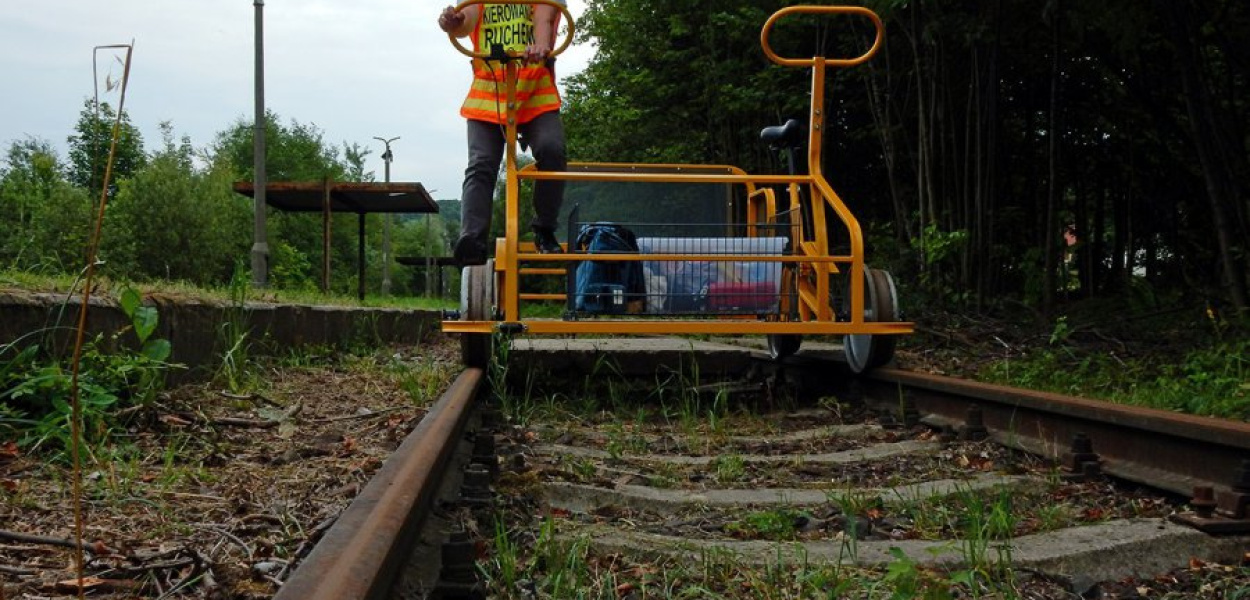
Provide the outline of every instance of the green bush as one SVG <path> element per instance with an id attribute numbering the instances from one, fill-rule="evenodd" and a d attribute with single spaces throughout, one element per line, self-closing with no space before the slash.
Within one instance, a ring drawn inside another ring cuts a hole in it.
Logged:
<path id="1" fill-rule="evenodd" d="M 120 422 L 119 412 L 123 409 L 149 407 L 165 384 L 165 374 L 173 365 L 167 362 L 172 348 L 167 340 L 152 337 L 158 323 L 156 308 L 141 305 L 138 293 L 126 289 L 119 303 L 131 322 L 123 329 L 108 336 L 98 335 L 84 346 L 78 376 L 78 391 L 83 440 L 89 448 L 106 442 Z M 62 458 L 71 446 L 72 399 L 74 390 L 72 366 L 69 361 L 45 358 L 38 343 L 18 348 L 19 340 L 0 347 L 0 436 L 13 439 L 30 451 L 42 449 Z"/>
<path id="2" fill-rule="evenodd" d="M 1158 358 L 1122 357 L 1107 353 L 1081 352 L 1057 339 L 1049 346 L 1022 357 L 998 360 L 982 371 L 981 376 L 990 381 L 1032 389 L 1107 399 L 1117 402 L 1200 415 L 1242 420 L 1250 418 L 1250 341 L 1223 342 L 1210 347 L 1190 351 L 1174 362 L 1163 362 Z"/>

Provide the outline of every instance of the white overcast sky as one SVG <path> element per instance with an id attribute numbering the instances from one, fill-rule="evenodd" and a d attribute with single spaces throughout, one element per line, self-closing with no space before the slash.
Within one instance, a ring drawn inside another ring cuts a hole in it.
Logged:
<path id="1" fill-rule="evenodd" d="M 178 139 L 187 134 L 196 148 L 204 148 L 239 117 L 250 121 L 254 113 L 254 5 L 252 0 L 0 0 L 0 70 L 4 83 L 0 97 L 0 153 L 27 136 L 50 141 L 65 159 L 65 139 L 72 133 L 85 99 L 93 95 L 92 58 L 94 46 L 135 42 L 125 107 L 132 123 L 140 129 L 149 152 L 160 144 L 159 122 L 171 121 Z M 393 145 L 392 181 L 422 181 L 436 199 L 458 198 L 466 157 L 464 120 L 457 113 L 471 79 L 467 59 L 458 54 L 435 23 L 447 0 L 264 0 L 265 100 L 287 125 L 293 119 L 318 126 L 327 144 L 359 143 L 373 150 L 365 167 L 383 180 L 382 144 L 371 138 L 401 136 Z M 582 70 L 594 50 L 575 45 L 560 59 L 560 77 Z M 102 52 L 99 61 L 102 81 L 109 68 L 119 77 L 121 68 Z M 585 8 L 585 0 L 569 0 L 570 11 L 576 19 Z M 117 106 L 117 93 L 101 97 Z"/>

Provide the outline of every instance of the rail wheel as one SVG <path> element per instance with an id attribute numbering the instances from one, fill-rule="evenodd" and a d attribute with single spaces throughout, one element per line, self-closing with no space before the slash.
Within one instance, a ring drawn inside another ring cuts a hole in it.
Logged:
<path id="1" fill-rule="evenodd" d="M 802 336 L 797 334 L 767 334 L 767 347 L 770 357 L 775 360 L 779 360 L 792 355 L 796 353 L 801 346 Z"/>
<path id="2" fill-rule="evenodd" d="M 464 267 L 462 271 L 460 303 L 461 320 L 474 321 L 485 321 L 493 319 L 493 308 L 495 304 L 495 284 L 494 261 L 489 259 L 484 265 Z M 489 362 L 492 351 L 492 335 L 487 333 L 461 333 L 461 355 L 463 364 L 468 367 L 485 368 Z"/>
<path id="3" fill-rule="evenodd" d="M 795 354 L 800 348 L 802 341 L 802 335 L 794 334 L 767 334 L 767 349 L 770 356 L 773 360 L 779 360 Z M 795 279 L 796 273 L 788 266 L 783 277 L 780 296 L 782 311 L 786 313 L 791 312 L 791 308 L 797 303 L 797 295 L 794 291 L 797 285 Z"/>
<path id="4" fill-rule="evenodd" d="M 864 334 L 850 334 L 843 337 L 844 351 L 848 364 L 853 372 L 862 373 L 888 363 L 893 357 L 895 346 L 895 336 Z M 896 321 L 899 314 L 897 292 L 892 278 L 887 271 L 876 269 L 865 268 L 865 322 L 879 322 Z"/>

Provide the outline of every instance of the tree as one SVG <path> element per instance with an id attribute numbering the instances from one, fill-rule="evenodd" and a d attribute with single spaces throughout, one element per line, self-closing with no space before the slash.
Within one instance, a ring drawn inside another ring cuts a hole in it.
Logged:
<path id="1" fill-rule="evenodd" d="M 594 40 L 598 51 L 586 70 L 568 79 L 567 115 L 570 152 L 580 160 L 679 163 L 729 163 L 753 170 L 767 165 L 776 169 L 779 165 L 757 139 L 760 128 L 780 123 L 783 116 L 806 115 L 807 97 L 792 91 L 805 89 L 802 71 L 772 68 L 758 47 L 759 28 L 768 14 L 786 4 L 779 1 L 761 3 L 738 0 L 707 6 L 696 3 L 675 3 L 652 0 L 592 0 L 580 24 L 579 39 L 584 42 Z"/>
<path id="2" fill-rule="evenodd" d="M 317 181 L 327 178 L 337 181 L 355 181 L 350 176 L 352 169 L 350 162 L 340 159 L 337 148 L 326 143 L 320 130 L 315 124 L 305 124 L 292 120 L 289 126 L 282 124 L 279 116 L 271 110 L 266 112 L 265 144 L 266 148 L 266 173 L 268 181 Z M 211 149 L 215 161 L 225 161 L 241 179 L 254 180 L 254 129 L 251 120 L 239 119 L 227 129 L 219 133 Z M 357 174 L 363 178 L 363 171 Z M 353 149 L 345 144 L 345 149 Z"/>
<path id="3" fill-rule="evenodd" d="M 236 261 L 246 256 L 249 248 L 250 203 L 231 191 L 229 171 L 213 165 L 204 170 L 195 169 L 190 140 L 185 137 L 175 145 L 173 126 L 167 122 L 161 124 L 163 147 L 154 153 L 147 164 L 121 183 L 119 191 L 110 204 L 101 253 L 110 271 L 130 279 L 159 279 L 188 281 L 203 285 L 220 285 L 229 281 Z"/>
<path id="4" fill-rule="evenodd" d="M 75 272 L 82 267 L 90 221 L 90 202 L 86 194 L 66 181 L 64 171 L 56 152 L 47 141 L 29 138 L 11 144 L 0 170 L 0 265 L 50 272 Z"/>
<path id="5" fill-rule="evenodd" d="M 1244 60 L 1250 56 L 1234 54 L 1246 49 L 1231 45 L 1227 39 L 1206 41 L 1201 31 L 1219 28 L 1218 19 L 1201 19 L 1203 2 L 1165 2 L 1156 0 L 1169 26 L 1169 35 L 1175 50 L 1175 65 L 1182 84 L 1185 112 L 1205 183 L 1223 288 L 1236 308 L 1242 310 L 1250 308 L 1247 286 L 1250 279 L 1250 216 L 1250 186 L 1245 179 L 1250 173 L 1244 123 L 1234 111 L 1245 111 L 1234 99 L 1219 101 L 1216 95 L 1222 79 L 1231 75 L 1229 65 L 1203 59 L 1203 46 L 1225 60 Z M 1234 8 L 1223 2 L 1215 2 L 1226 13 Z M 1241 20 L 1245 24 L 1246 14 L 1241 13 Z"/>
<path id="6" fill-rule="evenodd" d="M 1034 306 L 1125 291 L 1144 280 L 1164 291 L 1244 308 L 1250 269 L 1250 78 L 1250 4 L 1234 0 L 1076 3 L 1045 0 L 871 0 L 886 25 L 886 40 L 877 56 L 865 67 L 829 70 L 826 82 L 824 172 L 869 233 L 868 260 L 903 265 L 902 286 L 979 307 L 1009 298 Z M 712 6 L 639 0 L 591 0 L 579 32 L 599 50 L 587 70 L 569 79 L 566 118 L 571 156 L 583 160 L 654 162 L 729 162 L 752 172 L 774 172 L 778 166 L 757 141 L 759 127 L 806 113 L 807 71 L 765 64 L 756 39 L 765 17 L 781 4 L 729 0 Z M 783 18 L 770 38 L 782 56 L 852 56 L 861 51 L 866 28 L 851 17 Z M 916 249 L 913 256 L 882 257 L 879 248 Z"/>
<path id="7" fill-rule="evenodd" d="M 11 145 L 0 168 L 0 264 L 16 261 L 29 243 L 28 235 L 33 224 L 33 216 L 39 205 L 46 200 L 58 182 L 63 182 L 60 165 L 55 151 L 46 141 L 29 138 Z"/>
<path id="8" fill-rule="evenodd" d="M 130 122 L 128 115 L 124 110 L 118 123 L 116 111 L 106 102 L 99 103 L 98 110 L 94 100 L 86 99 L 75 128 L 75 133 L 67 138 L 69 146 L 69 181 L 92 194 L 98 194 L 105 174 L 105 169 L 112 144 L 114 125 L 118 126 L 118 137 L 111 176 L 114 186 L 110 193 L 115 192 L 117 182 L 129 177 L 146 163 L 141 133 Z"/>

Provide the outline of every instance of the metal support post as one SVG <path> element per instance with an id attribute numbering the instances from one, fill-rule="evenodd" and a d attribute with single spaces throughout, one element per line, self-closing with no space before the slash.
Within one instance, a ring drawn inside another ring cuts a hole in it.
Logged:
<path id="1" fill-rule="evenodd" d="M 390 271 L 391 261 L 391 234 L 392 216 L 388 213 L 383 213 L 382 272 L 382 296 L 389 296 L 392 284 Z M 383 141 L 385 150 L 381 157 L 384 161 L 385 167 L 385 182 L 390 184 L 390 168 L 393 157 L 390 143 L 399 139 L 399 136 L 387 139 L 382 137 L 374 136 L 375 140 Z"/>
<path id="2" fill-rule="evenodd" d="M 268 286 L 268 252 L 266 222 L 266 187 L 267 187 L 265 134 L 267 121 L 265 112 L 264 91 L 263 26 L 263 0 L 254 0 L 255 26 L 255 73 L 254 90 L 255 96 L 254 141 L 254 242 L 251 253 L 252 285 L 261 289 Z"/>

